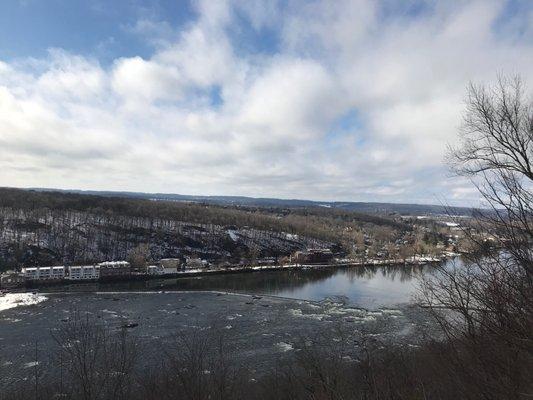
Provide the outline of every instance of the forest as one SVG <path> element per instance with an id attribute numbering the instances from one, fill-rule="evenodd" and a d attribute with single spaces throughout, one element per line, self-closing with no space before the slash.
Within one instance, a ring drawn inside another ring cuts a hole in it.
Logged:
<path id="1" fill-rule="evenodd" d="M 150 259 L 196 255 L 209 260 L 237 261 L 249 257 L 275 257 L 286 256 L 297 250 L 309 248 L 331 248 L 340 254 L 363 253 L 368 248 L 376 254 L 383 246 L 398 243 L 405 247 L 412 240 L 413 225 L 393 216 L 364 214 L 345 210 L 320 207 L 269 207 L 216 205 L 200 203 L 105 197 L 81 194 L 2 188 L 0 194 L 0 265 L 1 269 L 16 268 L 25 265 L 49 265 L 57 263 L 80 263 L 127 258 L 140 244 L 148 246 Z M 426 234 L 426 241 L 434 240 Z"/>

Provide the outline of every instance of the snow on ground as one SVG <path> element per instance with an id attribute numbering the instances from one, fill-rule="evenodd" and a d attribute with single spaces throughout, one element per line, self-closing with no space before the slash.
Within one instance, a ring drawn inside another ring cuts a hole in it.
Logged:
<path id="1" fill-rule="evenodd" d="M 227 232 L 232 240 L 235 242 L 237 242 L 239 239 L 239 237 L 235 230 L 227 230 Z"/>
<path id="2" fill-rule="evenodd" d="M 0 298 L 0 311 L 6 310 L 12 308 L 19 306 L 25 306 L 37 304 L 46 300 L 47 300 L 47 297 L 38 294 L 30 293 L 8 293 L 1 297 Z"/>

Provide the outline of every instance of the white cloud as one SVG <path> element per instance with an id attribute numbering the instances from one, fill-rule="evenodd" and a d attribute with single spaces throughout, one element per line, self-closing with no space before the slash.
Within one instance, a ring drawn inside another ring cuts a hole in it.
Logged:
<path id="1" fill-rule="evenodd" d="M 244 99 L 241 117 L 242 123 L 252 129 L 259 129 L 264 136 L 279 136 L 283 139 L 288 140 L 298 139 L 303 140 L 315 140 L 324 134 L 332 120 L 343 111 L 343 100 L 344 94 L 342 89 L 321 65 L 314 61 L 298 59 L 276 60 L 264 70 L 252 84 Z"/>
<path id="2" fill-rule="evenodd" d="M 60 101 L 64 101 L 70 98 L 74 98 L 78 100 L 89 101 L 94 97 L 99 95 L 104 91 L 105 81 L 105 73 L 100 67 L 97 62 L 92 62 L 82 57 L 70 55 L 60 50 L 55 49 L 50 52 L 50 60 L 47 70 L 37 78 L 37 92 L 44 95 L 57 98 Z"/>
<path id="3" fill-rule="evenodd" d="M 446 143 L 454 140 L 460 118 L 465 86 L 469 80 L 493 80 L 498 72 L 522 74 L 526 80 L 533 83 L 531 29 L 531 13 L 509 21 L 501 20 L 502 3 L 494 1 L 444 3 L 428 1 L 420 14 L 386 13 L 382 4 L 371 0 L 295 2 L 198 2 L 194 3 L 198 18 L 175 32 L 168 22 L 142 19 L 131 29 L 157 45 L 151 57 L 117 57 L 111 65 L 103 67 L 95 59 L 54 49 L 47 58 L 0 62 L 0 185 L 39 186 L 210 194 L 233 194 L 324 199 L 435 202 L 445 199 L 456 202 L 470 201 L 475 197 L 465 181 L 448 178 L 441 161 Z M 261 53 L 247 51 L 238 32 L 245 17 L 259 38 L 266 30 L 279 39 L 275 47 Z"/>
<path id="4" fill-rule="evenodd" d="M 126 101 L 137 100 L 142 99 L 148 101 L 163 99 L 164 100 L 176 100 L 180 98 L 182 94 L 182 87 L 183 83 L 179 73 L 175 68 L 152 61 L 147 61 L 138 56 L 133 58 L 119 59 L 115 64 L 111 79 L 113 90 Z"/>

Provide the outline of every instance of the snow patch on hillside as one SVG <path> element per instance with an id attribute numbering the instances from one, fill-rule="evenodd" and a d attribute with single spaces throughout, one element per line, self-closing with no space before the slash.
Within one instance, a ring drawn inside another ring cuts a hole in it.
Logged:
<path id="1" fill-rule="evenodd" d="M 239 236 L 236 231 L 232 230 L 228 230 L 227 232 L 232 240 L 232 241 L 237 242 L 239 240 Z"/>

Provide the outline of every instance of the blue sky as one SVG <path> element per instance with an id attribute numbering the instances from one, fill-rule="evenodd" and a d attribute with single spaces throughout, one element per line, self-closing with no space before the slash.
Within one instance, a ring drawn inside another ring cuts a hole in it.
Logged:
<path id="1" fill-rule="evenodd" d="M 0 3 L 0 57 L 5 60 L 11 60 L 22 57 L 45 57 L 49 48 L 60 48 L 72 53 L 98 57 L 105 65 L 118 56 L 133 56 L 137 55 L 149 57 L 154 47 L 141 36 L 134 34 L 133 29 L 139 20 L 164 21 L 178 29 L 194 18 L 195 14 L 188 1 L 158 1 L 145 4 L 141 1 L 129 0 L 104 1 L 100 0 L 91 1 L 79 0 L 5 0 Z"/>
<path id="2" fill-rule="evenodd" d="M 456 142 L 467 82 L 493 82 L 497 73 L 520 74 L 530 84 L 533 77 L 533 3 L 529 1 L 346 0 L 332 1 L 235 1 L 47 0 L 2 0 L 0 8 L 0 185 L 237 195 L 338 200 L 476 204 L 477 196 L 468 180 L 450 176 L 443 162 L 446 145 Z"/>

